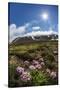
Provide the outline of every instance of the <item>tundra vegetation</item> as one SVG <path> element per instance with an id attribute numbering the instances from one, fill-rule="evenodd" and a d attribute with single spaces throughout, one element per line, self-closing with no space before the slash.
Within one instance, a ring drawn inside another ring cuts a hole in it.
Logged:
<path id="1" fill-rule="evenodd" d="M 9 63 L 8 67 L 9 71 L 8 69 L 9 77 L 8 77 L 9 79 L 9 87 L 20 87 L 24 86 L 22 87 L 31 86 L 35 86 L 50 85 L 57 85 L 58 83 L 58 42 L 56 41 L 45 41 L 47 42 L 29 43 L 16 45 L 12 44 L 14 45 L 9 45 L 9 56 L 8 65 Z"/>

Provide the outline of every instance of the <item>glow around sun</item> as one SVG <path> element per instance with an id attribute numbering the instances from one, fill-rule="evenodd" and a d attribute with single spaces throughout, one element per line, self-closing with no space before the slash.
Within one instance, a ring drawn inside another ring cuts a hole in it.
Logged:
<path id="1" fill-rule="evenodd" d="M 48 18 L 48 13 L 43 13 L 42 15 L 42 19 L 45 20 L 49 19 Z"/>

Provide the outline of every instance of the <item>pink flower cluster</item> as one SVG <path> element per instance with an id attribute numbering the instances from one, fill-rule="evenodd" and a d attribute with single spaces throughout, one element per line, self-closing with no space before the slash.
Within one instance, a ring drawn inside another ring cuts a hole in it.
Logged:
<path id="1" fill-rule="evenodd" d="M 31 80 L 31 76 L 29 72 L 23 72 L 20 76 L 20 77 L 22 81 L 26 82 Z"/>
<path id="2" fill-rule="evenodd" d="M 35 69 L 41 69 L 43 67 L 39 64 L 38 63 L 35 67 L 37 68 Z"/>
<path id="3" fill-rule="evenodd" d="M 23 68 L 19 66 L 16 68 L 17 73 L 22 74 L 24 72 L 24 68 Z"/>
<path id="4" fill-rule="evenodd" d="M 47 68 L 46 71 L 48 73 L 49 73 L 50 77 L 54 78 L 52 79 L 56 78 L 57 75 L 55 71 L 51 71 L 51 70 Z"/>
<path id="5" fill-rule="evenodd" d="M 44 60 L 42 57 L 40 59 L 39 57 L 39 62 L 43 67 L 45 65 Z"/>
<path id="6" fill-rule="evenodd" d="M 32 65 L 29 66 L 29 69 L 32 70 L 39 69 L 39 71 L 42 67 L 43 66 L 46 64 L 43 62 L 39 62 L 41 63 L 37 62 L 39 61 L 33 60 Z"/>
<path id="7" fill-rule="evenodd" d="M 30 81 L 31 80 L 31 76 L 29 72 L 25 71 L 24 68 L 23 68 L 19 66 L 16 68 L 17 73 L 20 75 L 20 79 L 25 82 Z"/>
<path id="8" fill-rule="evenodd" d="M 34 60 L 33 60 L 32 64 L 34 65 L 38 65 L 40 63 L 38 61 Z"/>

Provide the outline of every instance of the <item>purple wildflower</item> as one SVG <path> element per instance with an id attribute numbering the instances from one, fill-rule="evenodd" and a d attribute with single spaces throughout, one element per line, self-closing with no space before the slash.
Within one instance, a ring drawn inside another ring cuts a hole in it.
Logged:
<path id="1" fill-rule="evenodd" d="M 35 65 L 36 69 L 41 69 L 43 67 L 39 64 Z"/>
<path id="2" fill-rule="evenodd" d="M 35 60 L 33 60 L 33 65 L 35 65 L 39 64 L 39 62 Z"/>
<path id="3" fill-rule="evenodd" d="M 24 82 L 30 81 L 31 80 L 31 76 L 29 72 L 24 72 L 20 75 L 20 79 Z"/>
<path id="4" fill-rule="evenodd" d="M 19 66 L 16 68 L 17 73 L 22 74 L 24 72 L 24 68 L 23 68 Z"/>

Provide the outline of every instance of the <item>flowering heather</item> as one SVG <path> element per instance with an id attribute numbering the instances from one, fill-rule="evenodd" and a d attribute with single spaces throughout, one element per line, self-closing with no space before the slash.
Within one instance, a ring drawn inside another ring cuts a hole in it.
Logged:
<path id="1" fill-rule="evenodd" d="M 23 68 L 19 66 L 16 68 L 17 73 L 22 74 L 24 72 L 24 68 Z"/>
<path id="2" fill-rule="evenodd" d="M 52 71 L 50 75 L 53 79 L 56 78 L 56 72 Z"/>
<path id="3" fill-rule="evenodd" d="M 39 64 L 35 65 L 36 69 L 41 69 L 43 67 Z"/>
<path id="4" fill-rule="evenodd" d="M 35 70 L 36 69 L 35 66 L 31 65 L 29 67 L 30 70 Z"/>
<path id="5" fill-rule="evenodd" d="M 31 80 L 31 76 L 30 73 L 25 71 L 26 72 L 24 72 L 20 75 L 20 79 L 24 82 L 30 81 Z"/>
<path id="6" fill-rule="evenodd" d="M 33 65 L 35 65 L 39 64 L 39 62 L 35 60 L 33 60 Z"/>

